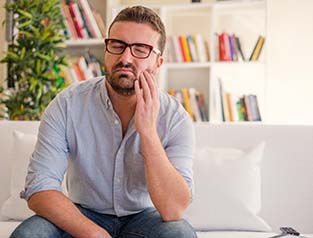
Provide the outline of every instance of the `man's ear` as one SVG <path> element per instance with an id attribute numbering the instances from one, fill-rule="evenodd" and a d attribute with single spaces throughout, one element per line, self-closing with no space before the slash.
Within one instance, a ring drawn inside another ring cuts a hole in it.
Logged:
<path id="1" fill-rule="evenodd" d="M 157 66 L 158 68 L 163 64 L 164 60 L 163 56 L 161 54 L 157 59 Z"/>

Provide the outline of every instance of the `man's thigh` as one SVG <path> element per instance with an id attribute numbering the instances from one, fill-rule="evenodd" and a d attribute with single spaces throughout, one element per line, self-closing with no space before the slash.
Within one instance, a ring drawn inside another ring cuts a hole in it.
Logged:
<path id="1" fill-rule="evenodd" d="M 194 230 L 188 222 L 184 220 L 169 222 L 164 222 L 161 217 L 157 210 L 153 208 L 149 208 L 142 212 L 131 217 L 126 224 L 121 230 L 118 238 L 197 238 L 196 234 Z"/>
<path id="2" fill-rule="evenodd" d="M 36 215 L 27 219 L 20 224 L 14 231 L 9 238 L 54 238 L 58 237 L 59 238 L 63 238 L 72 237 L 71 235 L 65 232 L 48 220 L 42 217 Z M 107 230 L 108 233 L 112 234 L 114 229 L 114 216 L 101 214 L 92 211 L 88 209 L 84 208 L 77 204 L 76 205 L 81 212 L 81 213 L 94 222 L 103 228 Z"/>
<path id="3" fill-rule="evenodd" d="M 39 216 L 35 215 L 31 217 L 22 222 L 13 232 L 10 237 L 11 238 L 50 238 L 63 237 L 63 238 L 67 237 L 71 237 L 70 235 L 65 233 L 60 229 L 52 223 L 44 218 L 43 218 Z"/>

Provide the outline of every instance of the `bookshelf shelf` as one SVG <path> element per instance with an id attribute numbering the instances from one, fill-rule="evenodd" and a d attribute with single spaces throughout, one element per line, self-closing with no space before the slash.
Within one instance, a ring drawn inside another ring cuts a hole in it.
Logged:
<path id="1" fill-rule="evenodd" d="M 259 61 L 254 62 L 250 61 L 238 62 L 224 62 L 217 61 L 210 63 L 211 66 L 224 67 L 237 67 L 241 66 L 248 67 L 264 67 L 265 65 L 265 63 L 263 62 L 257 62 Z"/>
<path id="2" fill-rule="evenodd" d="M 104 44 L 104 42 L 102 38 L 100 39 L 82 39 L 68 40 L 65 42 L 67 47 L 98 47 Z"/>
<path id="3" fill-rule="evenodd" d="M 211 64 L 210 62 L 204 63 L 200 63 L 193 62 L 189 63 L 166 63 L 164 66 L 169 69 L 188 69 L 186 68 L 192 69 L 203 68 L 207 68 L 211 66 Z"/>

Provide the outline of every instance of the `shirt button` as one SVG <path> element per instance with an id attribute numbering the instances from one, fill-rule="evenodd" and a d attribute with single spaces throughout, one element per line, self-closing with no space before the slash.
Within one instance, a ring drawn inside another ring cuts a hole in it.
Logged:
<path id="1" fill-rule="evenodd" d="M 117 125 L 119 123 L 118 120 L 116 120 L 113 122 Z"/>

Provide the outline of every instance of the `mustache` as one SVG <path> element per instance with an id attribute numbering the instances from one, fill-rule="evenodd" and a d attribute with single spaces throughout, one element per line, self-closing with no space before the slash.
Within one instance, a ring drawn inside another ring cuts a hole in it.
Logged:
<path id="1" fill-rule="evenodd" d="M 136 67 L 132 64 L 130 63 L 124 64 L 121 62 L 117 63 L 112 69 L 112 72 L 114 72 L 120 69 L 125 68 L 131 69 L 133 72 L 134 73 L 136 73 Z"/>

